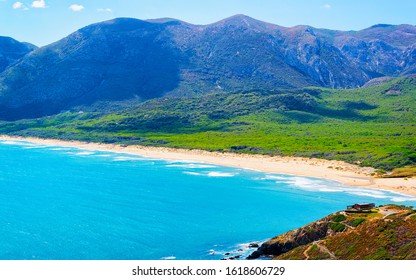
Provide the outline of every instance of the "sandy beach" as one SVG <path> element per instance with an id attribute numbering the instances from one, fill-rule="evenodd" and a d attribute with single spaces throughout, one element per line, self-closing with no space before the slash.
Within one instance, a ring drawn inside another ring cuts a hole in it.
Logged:
<path id="1" fill-rule="evenodd" d="M 194 150 L 178 149 L 158 147 L 130 146 L 125 147 L 120 145 L 78 142 L 79 141 L 64 141 L 52 139 L 13 137 L 0 135 L 0 140 L 14 141 L 21 140 L 44 145 L 75 147 L 80 149 L 106 151 L 112 152 L 125 153 L 154 158 L 171 160 L 194 161 L 219 165 L 256 170 L 262 172 L 286 174 L 319 178 L 333 180 L 349 186 L 387 190 L 409 195 L 416 196 L 416 178 L 378 178 L 370 175 L 374 172 L 373 168 L 365 168 L 339 161 L 292 157 L 253 155 L 229 153 L 211 152 L 199 150 Z"/>

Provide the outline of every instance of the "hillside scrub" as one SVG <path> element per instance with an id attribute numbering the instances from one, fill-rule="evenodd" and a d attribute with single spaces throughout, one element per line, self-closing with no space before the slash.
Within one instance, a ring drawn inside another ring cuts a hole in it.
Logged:
<path id="1" fill-rule="evenodd" d="M 413 176 L 416 163 L 416 78 L 402 78 L 368 88 L 349 90 L 333 90 L 321 88 L 309 88 L 293 90 L 255 91 L 210 94 L 193 97 L 171 97 L 150 100 L 123 110 L 81 111 L 67 112 L 44 118 L 0 123 L 0 133 L 12 135 L 27 136 L 96 142 L 145 145 L 227 152 L 255 154 L 293 156 L 339 160 L 363 166 L 371 166 L 390 176 Z M 404 168 L 391 173 L 387 173 L 395 168 Z M 388 93 L 394 88 L 395 94 Z"/>

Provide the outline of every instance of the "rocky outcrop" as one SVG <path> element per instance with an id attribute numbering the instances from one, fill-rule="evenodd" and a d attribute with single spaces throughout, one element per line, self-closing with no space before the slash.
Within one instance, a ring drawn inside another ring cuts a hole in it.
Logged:
<path id="1" fill-rule="evenodd" d="M 369 81 L 361 87 L 363 88 L 367 88 L 379 85 L 390 81 L 394 79 L 395 78 L 387 76 L 385 77 L 375 78 Z"/>
<path id="2" fill-rule="evenodd" d="M 315 222 L 309 224 L 305 226 L 278 236 L 269 240 L 265 242 L 255 251 L 246 259 L 255 259 L 264 256 L 277 256 L 290 251 L 295 248 L 304 245 L 308 244 L 334 234 L 333 230 L 329 228 L 329 224 L 333 215 L 330 216 Z"/>
<path id="3" fill-rule="evenodd" d="M 340 259 L 344 260 L 359 259 L 416 259 L 416 212 L 413 208 L 402 205 L 386 205 L 373 208 L 370 212 L 356 211 L 343 211 L 332 214 L 320 220 L 273 238 L 262 244 L 260 248 L 251 254 L 247 259 L 255 259 L 261 257 L 281 260 L 306 259 Z"/>

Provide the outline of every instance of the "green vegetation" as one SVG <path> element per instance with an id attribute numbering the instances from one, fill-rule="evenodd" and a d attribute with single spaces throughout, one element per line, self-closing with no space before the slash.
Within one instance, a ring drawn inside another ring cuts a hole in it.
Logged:
<path id="1" fill-rule="evenodd" d="M 341 223 L 335 222 L 337 223 L 329 223 L 329 227 L 334 231 L 337 232 L 341 232 L 345 230 L 345 225 Z"/>
<path id="2" fill-rule="evenodd" d="M 169 97 L 150 100 L 123 111 L 113 111 L 109 110 L 105 113 L 89 112 L 66 112 L 55 116 L 37 119 L 0 123 L 0 133 L 4 134 L 96 142 L 161 146 L 227 152 L 296 156 L 340 160 L 365 166 L 371 166 L 385 172 L 401 167 L 409 166 L 410 170 L 416 168 L 416 84 L 416 78 L 409 77 L 395 80 L 370 88 L 347 90 L 334 90 L 319 88 L 308 88 L 297 90 L 258 91 L 210 94 L 189 98 L 184 97 L 178 98 Z"/>
<path id="3" fill-rule="evenodd" d="M 275 259 L 330 259 L 329 251 L 335 259 L 346 260 L 370 260 L 374 259 L 383 260 L 391 259 L 412 260 L 416 260 L 416 212 L 410 207 L 393 205 L 380 206 L 380 210 L 394 211 L 396 215 L 391 215 L 387 217 L 380 215 L 357 213 L 350 213 L 345 215 L 345 223 L 352 227 L 346 227 L 342 230 L 335 230 L 335 234 L 331 233 L 327 234 L 319 240 L 319 246 L 315 245 L 312 240 L 307 244 L 299 245 L 295 244 L 293 249 L 286 252 L 273 252 L 268 251 L 268 254 L 275 255 Z M 284 246 L 289 236 L 294 236 L 292 231 L 266 242 L 271 250 L 274 248 L 278 248 L 279 242 Z M 316 222 L 317 225 L 327 222 L 330 229 L 341 229 L 341 224 L 332 220 L 341 218 L 340 214 L 335 214 L 327 217 Z M 304 240 L 304 236 L 297 235 L 298 240 Z"/>
<path id="4" fill-rule="evenodd" d="M 350 223 L 350 224 L 352 227 L 356 227 L 365 221 L 367 220 L 363 218 L 359 218 L 352 220 Z"/>
<path id="5" fill-rule="evenodd" d="M 303 260 L 305 259 L 305 255 L 308 256 L 308 260 L 324 260 L 331 259 L 331 256 L 326 252 L 322 252 L 316 244 L 306 244 L 308 245 L 303 245 L 295 248 L 286 253 L 283 254 L 273 259 L 278 260 L 280 259 L 285 260 Z"/>
<path id="6" fill-rule="evenodd" d="M 305 258 L 304 251 L 310 247 L 306 245 L 304 246 L 300 246 L 293 249 L 288 252 L 281 255 L 275 258 L 276 259 L 280 259 L 280 257 L 284 256 L 285 258 L 283 259 L 292 260 L 304 260 Z"/>
<path id="7" fill-rule="evenodd" d="M 337 222 L 338 222 L 338 223 L 346 220 L 346 219 L 345 215 L 342 214 L 339 214 L 335 215 L 332 219 L 332 221 Z"/>
<path id="8" fill-rule="evenodd" d="M 352 214 L 351 226 L 358 224 L 355 229 L 348 231 L 325 240 L 324 245 L 340 259 L 416 259 L 416 244 L 415 240 L 416 220 L 412 220 L 410 215 L 414 214 L 412 208 L 404 206 L 394 205 L 387 205 L 382 208 L 398 212 L 385 218 L 381 217 L 372 216 L 367 219 L 365 223 L 363 218 L 358 218 L 356 214 Z"/>
<path id="9" fill-rule="evenodd" d="M 309 260 L 319 260 L 330 259 L 330 255 L 326 252 L 322 252 L 316 244 L 313 244 L 307 252 L 309 256 Z"/>

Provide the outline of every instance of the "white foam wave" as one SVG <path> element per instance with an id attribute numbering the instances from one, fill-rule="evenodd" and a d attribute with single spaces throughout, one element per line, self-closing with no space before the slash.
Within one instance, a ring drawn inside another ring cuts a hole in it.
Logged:
<path id="1" fill-rule="evenodd" d="M 112 155 L 108 154 L 97 154 L 94 156 L 99 157 L 112 157 Z"/>
<path id="2" fill-rule="evenodd" d="M 49 150 L 56 151 L 67 151 L 71 149 L 72 148 L 60 147 L 52 147 L 54 148 L 49 148 Z"/>
<path id="3" fill-rule="evenodd" d="M 198 164 L 199 162 L 188 160 L 166 160 L 164 161 L 170 164 L 179 164 L 194 163 Z"/>
<path id="4" fill-rule="evenodd" d="M 343 192 L 343 190 L 337 188 L 325 187 L 320 187 L 318 190 L 321 192 Z"/>
<path id="5" fill-rule="evenodd" d="M 0 141 L 1 144 L 10 145 L 18 145 L 23 146 L 28 144 L 32 144 L 30 143 L 21 141 L 7 140 L 2 140 L 4 141 Z"/>
<path id="6" fill-rule="evenodd" d="M 27 149 L 34 148 L 43 148 L 47 147 L 47 146 L 40 144 L 30 142 L 14 140 L 3 140 L 5 141 L 0 141 L 1 144 L 9 145 L 13 145 L 22 146 L 22 147 Z"/>
<path id="7" fill-rule="evenodd" d="M 415 201 L 416 201 L 416 197 L 395 197 L 391 199 L 392 201 L 397 202 Z"/>
<path id="8" fill-rule="evenodd" d="M 85 156 L 92 155 L 95 153 L 91 151 L 72 151 L 70 152 L 66 152 L 65 154 L 77 156 Z"/>
<path id="9" fill-rule="evenodd" d="M 84 151 L 75 153 L 77 155 L 83 156 L 84 155 L 91 155 L 95 153 L 93 152 L 87 151 Z"/>
<path id="10" fill-rule="evenodd" d="M 350 194 L 361 196 L 366 196 L 370 197 L 384 199 L 382 198 L 387 198 L 389 197 L 387 192 L 375 190 L 366 189 L 362 189 L 360 188 L 356 189 L 344 188 L 344 191 Z"/>
<path id="11" fill-rule="evenodd" d="M 238 259 L 242 260 L 247 258 L 253 251 L 257 250 L 258 246 L 260 246 L 260 245 L 267 240 L 263 241 L 254 241 L 247 243 L 245 243 L 237 244 L 228 248 L 224 248 L 224 250 L 220 250 L 222 251 L 212 249 L 207 252 L 211 255 L 221 255 L 226 259 Z M 253 245 L 256 244 L 257 246 Z"/>
<path id="12" fill-rule="evenodd" d="M 227 252 L 225 251 L 219 251 L 212 249 L 211 248 L 208 252 L 209 255 L 223 255 Z"/>
<path id="13" fill-rule="evenodd" d="M 238 174 L 236 173 L 218 172 L 198 172 L 184 171 L 183 174 L 186 174 L 196 176 L 216 177 L 232 177 Z"/>
<path id="14" fill-rule="evenodd" d="M 162 257 L 161 260 L 174 260 L 177 258 L 174 256 L 165 256 L 167 257 Z"/>
<path id="15" fill-rule="evenodd" d="M 196 176 L 204 176 L 204 174 L 196 172 L 192 172 L 184 171 L 183 174 L 191 175 Z"/>
<path id="16" fill-rule="evenodd" d="M 37 146 L 23 146 L 23 149 L 42 149 L 46 147 L 46 146 L 39 145 Z"/>
<path id="17" fill-rule="evenodd" d="M 126 156 L 115 156 L 113 159 L 113 161 L 139 161 L 148 160 L 143 158 L 138 157 Z"/>
<path id="18" fill-rule="evenodd" d="M 366 188 L 348 187 L 336 182 L 317 179 L 304 177 L 291 176 L 287 176 L 273 175 L 269 174 L 267 175 L 256 179 L 261 180 L 275 180 L 279 184 L 285 184 L 296 188 L 300 188 L 306 191 L 319 192 L 342 192 L 353 195 L 365 197 L 370 197 L 380 199 L 388 199 L 395 202 L 416 201 L 416 197 L 403 194 L 397 192 L 389 191 L 368 189 Z"/>
<path id="19" fill-rule="evenodd" d="M 259 179 L 262 180 L 288 180 L 288 177 L 279 176 L 275 175 L 267 175 Z"/>
<path id="20" fill-rule="evenodd" d="M 212 168 L 216 168 L 216 166 L 204 164 L 188 163 L 190 164 L 172 164 L 166 165 L 166 167 L 177 168 L 186 168 L 197 169 Z"/>
<path id="21" fill-rule="evenodd" d="M 276 180 L 276 183 L 281 183 L 308 191 L 321 192 L 341 192 L 345 191 L 341 187 L 341 185 L 337 185 L 337 183 L 333 182 L 330 184 L 322 180 L 317 180 L 309 178 L 303 177 L 298 177 L 294 176 L 292 177 L 274 176 L 270 176 L 268 179 Z"/>
<path id="22" fill-rule="evenodd" d="M 209 177 L 232 177 L 238 174 L 234 173 L 220 172 L 210 172 L 206 175 Z"/>
<path id="23" fill-rule="evenodd" d="M 293 180 L 291 180 L 293 185 L 296 186 L 304 188 L 313 188 L 322 186 L 322 183 L 324 182 L 316 181 L 311 179 L 300 177 L 293 177 Z"/>
<path id="24" fill-rule="evenodd" d="M 98 154 L 94 154 L 95 157 L 107 158 L 111 158 L 114 161 L 152 161 L 155 159 L 145 157 L 137 156 L 131 156 L 122 154 L 112 153 L 100 153 Z"/>

